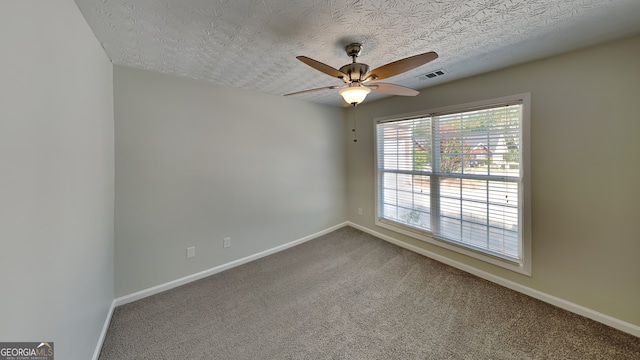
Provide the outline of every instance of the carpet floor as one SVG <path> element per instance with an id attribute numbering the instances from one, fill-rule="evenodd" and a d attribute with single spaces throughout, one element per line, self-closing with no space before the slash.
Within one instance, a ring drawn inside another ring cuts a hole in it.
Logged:
<path id="1" fill-rule="evenodd" d="M 633 336 L 505 288 L 391 244 L 350 227 L 346 227 L 295 247 L 162 293 L 115 308 L 99 359 L 155 359 L 438 359 L 640 359 L 640 338 Z"/>

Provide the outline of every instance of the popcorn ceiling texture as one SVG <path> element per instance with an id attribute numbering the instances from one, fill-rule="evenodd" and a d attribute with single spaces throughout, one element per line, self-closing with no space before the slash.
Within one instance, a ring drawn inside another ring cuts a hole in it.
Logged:
<path id="1" fill-rule="evenodd" d="M 342 84 L 339 80 L 327 76 L 294 59 L 298 55 L 305 55 L 337 68 L 350 62 L 343 47 L 352 42 L 361 42 L 364 48 L 358 62 L 368 63 L 372 68 L 406 57 L 435 50 L 441 58 L 418 69 L 389 79 L 388 82 L 418 89 L 546 56 L 613 38 L 640 32 L 640 18 L 628 14 L 640 14 L 640 0 L 353 0 L 341 1 L 319 0 L 75 0 L 113 64 L 210 81 L 214 83 L 278 95 L 312 88 Z M 336 105 L 342 105 L 336 89 L 296 96 L 301 99 Z M 437 79 L 419 80 L 416 76 L 441 68 L 448 74 Z M 370 94 L 369 99 L 382 98 L 384 94 Z"/>

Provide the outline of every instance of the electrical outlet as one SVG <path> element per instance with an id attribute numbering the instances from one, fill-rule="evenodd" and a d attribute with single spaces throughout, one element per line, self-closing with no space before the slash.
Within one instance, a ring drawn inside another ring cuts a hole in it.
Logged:
<path id="1" fill-rule="evenodd" d="M 363 213 L 362 208 L 358 208 L 358 215 L 360 215 L 360 217 Z"/>
<path id="2" fill-rule="evenodd" d="M 194 246 L 192 247 L 188 247 L 187 250 L 187 259 L 195 257 L 195 248 Z"/>
<path id="3" fill-rule="evenodd" d="M 223 247 L 226 248 L 230 247 L 231 245 L 231 237 L 225 237 L 223 243 Z"/>

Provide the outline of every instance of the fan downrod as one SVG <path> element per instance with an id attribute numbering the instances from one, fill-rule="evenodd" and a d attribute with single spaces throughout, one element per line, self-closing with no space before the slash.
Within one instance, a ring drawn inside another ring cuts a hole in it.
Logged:
<path id="1" fill-rule="evenodd" d="M 346 52 L 352 59 L 352 63 L 345 65 L 338 70 L 343 73 L 348 75 L 348 79 L 343 79 L 344 82 L 348 84 L 353 83 L 359 83 L 364 81 L 364 75 L 368 73 L 369 67 L 368 65 L 356 62 L 356 57 L 361 53 L 362 49 L 362 44 L 358 43 L 351 43 L 345 47 Z"/>

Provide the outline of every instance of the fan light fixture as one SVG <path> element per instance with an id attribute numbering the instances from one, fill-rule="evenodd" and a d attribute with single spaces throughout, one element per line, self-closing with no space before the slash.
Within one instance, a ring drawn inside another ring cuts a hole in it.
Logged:
<path id="1" fill-rule="evenodd" d="M 371 92 L 371 89 L 365 86 L 355 83 L 351 83 L 348 87 L 340 90 L 339 93 L 348 104 L 356 105 L 363 102 L 368 94 Z"/>

